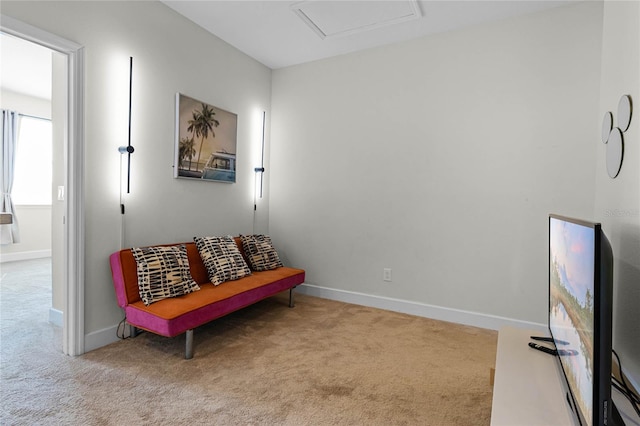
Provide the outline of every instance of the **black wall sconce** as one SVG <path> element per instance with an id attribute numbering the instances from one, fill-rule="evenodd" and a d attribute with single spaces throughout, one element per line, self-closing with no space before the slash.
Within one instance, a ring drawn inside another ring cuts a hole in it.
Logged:
<path id="1" fill-rule="evenodd" d="M 131 143 L 131 122 L 132 100 L 132 81 L 133 61 L 133 57 L 130 57 L 129 87 L 129 101 L 128 134 L 128 146 L 120 146 L 118 149 L 121 155 L 127 153 L 128 156 L 127 161 L 127 193 L 130 193 L 130 186 L 131 154 L 135 151 Z M 121 210 L 124 215 L 124 207 L 121 203 Z"/>
<path id="2" fill-rule="evenodd" d="M 260 177 L 260 181 L 259 198 L 262 199 L 263 197 L 263 175 L 265 171 L 264 164 L 264 159 L 265 137 L 265 127 L 266 113 L 267 112 L 263 111 L 262 118 L 262 129 L 261 152 L 261 163 L 260 167 L 255 167 L 254 170 L 255 173 L 261 173 Z M 254 201 L 254 211 L 258 207 Z"/>

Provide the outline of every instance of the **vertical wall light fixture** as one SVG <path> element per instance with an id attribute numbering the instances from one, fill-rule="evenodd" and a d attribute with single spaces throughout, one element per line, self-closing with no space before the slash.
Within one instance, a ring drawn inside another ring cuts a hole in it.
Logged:
<path id="1" fill-rule="evenodd" d="M 124 248 L 125 238 L 125 206 L 123 198 L 123 159 L 122 154 L 127 154 L 127 184 L 126 193 L 130 194 L 131 154 L 135 151 L 131 143 L 132 106 L 132 85 L 133 63 L 133 57 L 129 57 L 129 92 L 128 115 L 128 140 L 127 145 L 118 147 L 118 151 L 121 155 L 120 160 L 120 208 L 121 218 L 120 241 L 120 245 L 121 249 Z"/>
<path id="2" fill-rule="evenodd" d="M 265 129 L 266 113 L 267 112 L 263 111 L 262 116 L 262 127 L 261 150 L 261 162 L 259 167 L 255 167 L 254 170 L 255 173 L 260 173 L 259 196 L 261 200 L 263 197 L 263 178 L 265 170 L 264 165 L 265 136 Z M 254 200 L 254 210 L 257 210 L 257 205 Z M 258 188 L 256 188 L 254 192 L 258 192 Z"/>
<path id="3" fill-rule="evenodd" d="M 130 193 L 130 186 L 131 154 L 135 151 L 131 143 L 131 126 L 132 104 L 132 83 L 133 61 L 133 57 L 130 57 L 129 84 L 129 105 L 128 114 L 129 112 L 128 121 L 128 146 L 119 146 L 118 151 L 122 154 L 127 154 L 127 193 Z M 121 210 L 124 215 L 124 206 L 125 205 L 121 204 Z"/>

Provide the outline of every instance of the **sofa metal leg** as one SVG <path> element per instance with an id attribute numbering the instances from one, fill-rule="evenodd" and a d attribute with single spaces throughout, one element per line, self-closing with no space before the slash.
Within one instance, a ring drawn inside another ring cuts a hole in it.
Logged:
<path id="1" fill-rule="evenodd" d="M 141 330 L 136 327 L 130 324 L 129 325 L 129 336 L 132 337 L 136 337 L 140 334 Z"/>
<path id="2" fill-rule="evenodd" d="M 289 307 L 292 308 L 295 306 L 294 299 L 294 288 L 296 287 L 291 287 L 289 291 Z"/>
<path id="3" fill-rule="evenodd" d="M 193 329 L 191 329 L 186 331 L 186 339 L 185 350 L 185 359 L 192 359 L 193 357 Z"/>

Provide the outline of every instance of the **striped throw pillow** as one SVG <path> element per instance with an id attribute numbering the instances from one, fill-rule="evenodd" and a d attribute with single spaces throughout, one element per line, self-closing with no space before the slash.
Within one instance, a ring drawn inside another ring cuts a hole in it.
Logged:
<path id="1" fill-rule="evenodd" d="M 242 241 L 244 251 L 252 270 L 257 271 L 263 271 L 275 269 L 283 266 L 269 236 L 265 235 L 248 235 L 250 236 L 241 235 L 240 237 Z"/>
<path id="2" fill-rule="evenodd" d="M 223 237 L 195 237 L 194 240 L 199 253 L 207 270 L 210 281 L 216 286 L 225 282 L 235 280 L 252 274 L 232 236 L 225 236 Z"/>
<path id="3" fill-rule="evenodd" d="M 131 248 L 132 253 L 136 261 L 139 291 L 140 296 L 145 305 L 149 305 L 160 300 L 190 293 L 201 289 L 193 279 L 190 272 L 186 248 L 183 244 L 178 246 Z"/>

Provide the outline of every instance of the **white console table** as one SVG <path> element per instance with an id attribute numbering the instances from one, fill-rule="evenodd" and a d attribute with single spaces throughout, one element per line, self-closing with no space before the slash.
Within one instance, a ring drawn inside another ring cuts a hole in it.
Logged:
<path id="1" fill-rule="evenodd" d="M 499 330 L 494 383 L 491 422 L 491 426 L 528 426 L 532 425 L 541 426 L 547 425 L 554 426 L 566 425 L 571 426 L 577 425 L 566 399 L 560 370 L 555 357 L 529 347 L 530 336 L 542 334 L 538 331 L 527 330 L 508 327 Z"/>
<path id="2" fill-rule="evenodd" d="M 570 409 L 566 397 L 561 370 L 555 357 L 529 347 L 530 336 L 542 334 L 538 331 L 505 327 L 499 331 L 494 382 L 491 421 L 491 426 L 542 426 L 546 425 L 559 426 L 575 426 L 579 424 Z M 640 422 L 628 401 L 615 390 L 612 390 L 612 397 L 627 426 L 639 426 Z"/>

